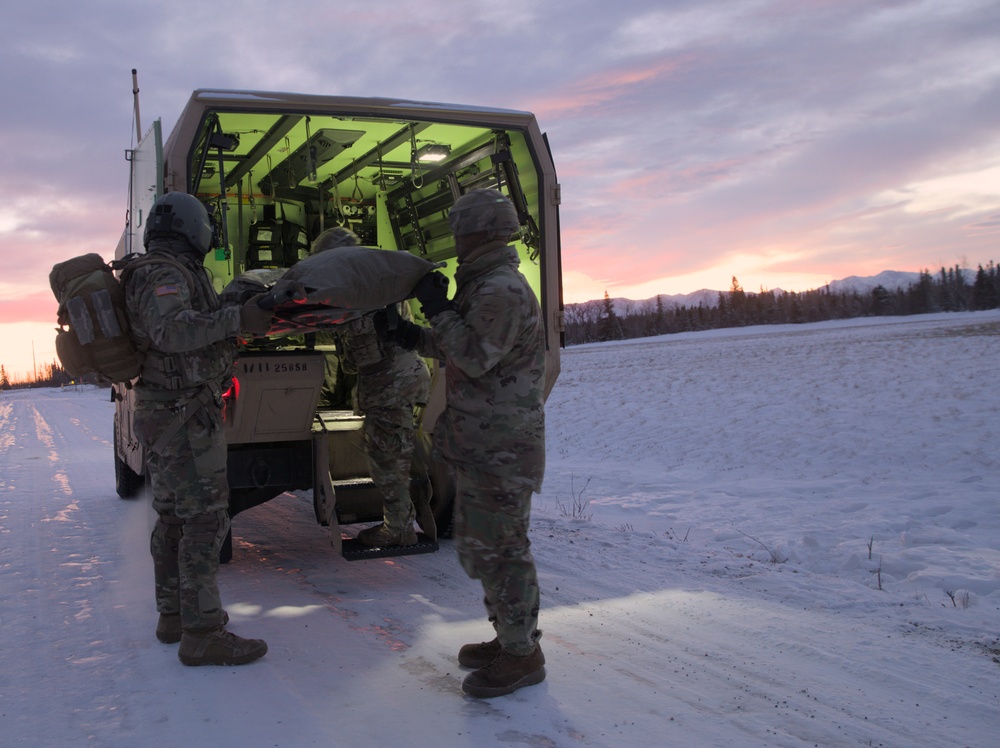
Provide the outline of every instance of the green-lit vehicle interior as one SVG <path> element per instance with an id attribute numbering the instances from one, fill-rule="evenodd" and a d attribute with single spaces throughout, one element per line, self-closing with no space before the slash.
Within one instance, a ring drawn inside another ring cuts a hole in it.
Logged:
<path id="1" fill-rule="evenodd" d="M 308 254 L 310 241 L 326 228 L 340 225 L 352 229 L 366 246 L 408 251 L 433 261 L 447 261 L 449 275 L 454 268 L 454 251 L 446 214 L 457 197 L 473 188 L 497 188 L 508 194 L 517 208 L 523 225 L 515 243 L 522 256 L 522 269 L 541 297 L 538 180 L 535 168 L 520 170 L 519 163 L 533 164 L 523 133 L 481 126 L 358 117 L 214 110 L 206 113 L 193 148 L 187 153 L 188 190 L 213 207 L 221 229 L 221 245 L 205 262 L 221 284 L 244 270 L 287 266 Z M 292 226 L 293 246 L 280 251 L 270 230 L 274 222 Z"/>

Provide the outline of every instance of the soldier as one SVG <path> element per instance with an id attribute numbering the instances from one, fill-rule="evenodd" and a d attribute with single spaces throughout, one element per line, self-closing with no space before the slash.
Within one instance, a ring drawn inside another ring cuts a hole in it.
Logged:
<path id="1" fill-rule="evenodd" d="M 222 306 L 202 263 L 212 244 L 213 228 L 205 206 L 192 195 L 173 191 L 156 200 L 143 233 L 148 257 L 162 256 L 165 261 L 140 265 L 126 277 L 126 306 L 134 340 L 144 357 L 135 392 L 134 430 L 146 453 L 155 510 L 158 516 L 151 538 L 158 622 L 155 635 L 163 643 L 180 643 L 178 657 L 184 665 L 239 665 L 254 661 L 268 652 L 265 641 L 242 638 L 224 629 L 229 618 L 221 603 L 217 580 L 220 548 L 231 526 L 228 513 L 227 451 L 222 419 L 222 393 L 231 380 L 237 338 L 241 332 L 266 333 L 272 314 L 258 306 L 259 294 L 241 306 Z"/>
<path id="2" fill-rule="evenodd" d="M 448 215 L 458 258 L 455 301 L 447 300 L 447 279 L 437 271 L 424 276 L 414 291 L 432 328 L 403 324 L 394 335 L 404 345 L 445 361 L 447 405 L 433 432 L 435 452 L 452 466 L 456 491 L 454 529 L 460 561 L 468 576 L 482 581 L 486 611 L 498 635 L 492 641 L 460 647 L 459 664 L 476 669 L 465 678 L 462 690 L 475 697 L 494 697 L 544 680 L 544 657 L 538 642 L 539 587 L 528 536 L 531 494 L 540 489 L 544 470 L 544 405 L 545 349 L 542 314 L 536 297 L 520 271 L 517 250 L 506 243 L 519 226 L 517 212 L 509 199 L 496 190 L 474 190 L 459 198 Z"/>
<path id="3" fill-rule="evenodd" d="M 379 335 L 376 328 L 388 326 L 387 314 L 400 314 L 397 306 L 339 324 L 332 331 L 341 365 L 346 372 L 357 374 L 357 408 L 365 415 L 364 440 L 371 478 L 383 498 L 383 523 L 359 531 L 357 538 L 364 545 L 371 548 L 411 545 L 418 541 L 413 522 L 416 514 L 414 499 L 419 506 L 419 520 L 423 531 L 434 539 L 436 530 L 426 494 L 412 497 L 410 476 L 416 436 L 415 410 L 426 405 L 430 387 L 429 371 L 423 359 L 411 350 L 405 350 Z M 359 244 L 359 239 L 353 231 L 339 226 L 323 232 L 313 243 L 312 254 Z"/>

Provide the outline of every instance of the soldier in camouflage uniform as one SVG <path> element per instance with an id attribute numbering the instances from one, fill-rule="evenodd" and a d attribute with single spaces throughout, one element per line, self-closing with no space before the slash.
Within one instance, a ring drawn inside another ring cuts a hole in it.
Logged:
<path id="1" fill-rule="evenodd" d="M 220 549 L 230 527 L 228 512 L 227 449 L 223 431 L 222 392 L 229 384 L 240 331 L 263 333 L 269 328 L 271 313 L 257 307 L 258 296 L 241 306 L 222 306 L 201 262 L 211 245 L 213 229 L 205 207 L 192 195 L 173 191 L 155 201 L 143 235 L 148 257 L 163 257 L 163 262 L 151 262 L 125 272 L 126 306 L 134 340 L 144 356 L 140 377 L 135 386 L 134 431 L 145 449 L 157 519 L 151 538 L 158 620 L 156 638 L 165 643 L 180 643 L 178 657 L 185 665 L 240 665 L 264 656 L 268 647 L 263 641 L 238 637 L 224 628 L 229 618 L 222 606 L 217 579 Z"/>
<path id="2" fill-rule="evenodd" d="M 454 301 L 447 300 L 447 278 L 436 272 L 424 277 L 414 290 L 432 329 L 403 324 L 395 335 L 404 344 L 445 362 L 447 405 L 433 432 L 435 451 L 453 467 L 456 488 L 455 531 L 460 561 L 468 575 L 483 582 L 485 608 L 498 636 L 490 642 L 464 645 L 459 652 L 460 665 L 477 668 L 464 679 L 463 690 L 476 697 L 492 697 L 543 681 L 545 660 L 538 642 L 539 587 L 528 536 L 531 494 L 540 489 L 544 470 L 544 407 L 545 345 L 542 314 L 534 293 L 520 272 L 517 250 L 506 243 L 520 225 L 511 200 L 494 190 L 474 190 L 459 198 L 448 216 L 459 260 Z"/>
<path id="3" fill-rule="evenodd" d="M 429 395 L 430 379 L 427 365 L 419 355 L 383 338 L 375 328 L 388 326 L 387 313 L 399 314 L 399 308 L 395 308 L 342 323 L 331 330 L 344 371 L 357 375 L 357 409 L 365 415 L 364 440 L 371 478 L 383 498 L 383 523 L 360 531 L 356 539 L 368 547 L 391 547 L 416 543 L 414 498 L 421 502 L 420 524 L 423 530 L 433 538 L 437 534 L 425 495 L 411 497 L 411 466 L 416 434 L 415 409 L 425 406 Z M 319 235 L 313 245 L 312 254 L 358 244 L 358 237 L 349 229 L 334 227 Z"/>

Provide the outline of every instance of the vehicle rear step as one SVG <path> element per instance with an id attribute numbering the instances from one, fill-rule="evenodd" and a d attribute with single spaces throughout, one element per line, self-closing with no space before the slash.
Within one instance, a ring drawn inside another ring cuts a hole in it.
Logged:
<path id="1" fill-rule="evenodd" d="M 422 554 L 435 552 L 440 549 L 438 543 L 422 533 L 417 533 L 417 543 L 410 545 L 379 548 L 369 548 L 355 538 L 343 538 L 342 547 L 342 556 L 349 561 L 366 560 L 378 558 Z"/>

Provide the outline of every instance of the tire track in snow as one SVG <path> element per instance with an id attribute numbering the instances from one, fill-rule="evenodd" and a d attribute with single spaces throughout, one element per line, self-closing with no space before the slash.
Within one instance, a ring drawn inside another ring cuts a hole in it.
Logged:
<path id="1" fill-rule="evenodd" d="M 71 712 L 53 714 L 46 724 L 36 726 L 38 744 L 60 744 L 54 736 L 70 733 L 108 745 L 129 719 L 113 684 L 135 664 L 135 648 L 130 641 L 129 622 L 117 604 L 121 543 L 117 523 L 104 503 L 111 498 L 93 489 L 94 476 L 113 471 L 107 456 L 109 441 L 99 436 L 100 423 L 87 424 L 78 415 L 94 411 L 91 403 L 82 406 L 76 393 L 55 391 L 30 392 L 31 398 L 11 399 L 0 412 L 3 441 L 16 448 L 16 458 L 0 447 L 6 491 L 1 493 L 18 523 L 12 527 L 0 519 L 0 531 L 17 539 L 0 551 L 0 582 L 7 598 L 4 604 L 5 635 L 12 641 L 27 643 L 35 653 L 36 669 L 25 673 L 8 668 L 0 650 L 0 668 L 10 678 L 10 703 L 5 710 L 9 718 L 33 712 L 35 701 L 51 698 L 53 694 L 76 693 L 80 706 Z"/>

